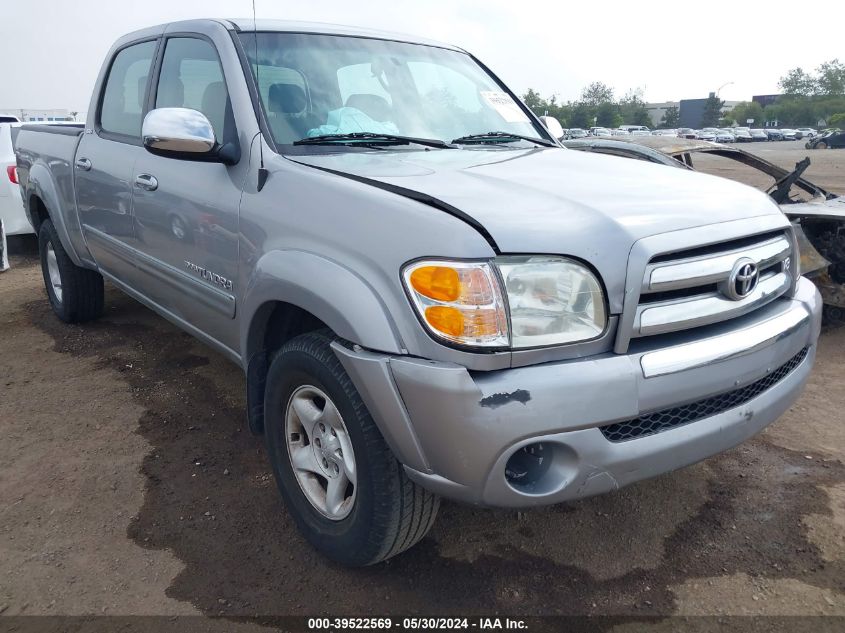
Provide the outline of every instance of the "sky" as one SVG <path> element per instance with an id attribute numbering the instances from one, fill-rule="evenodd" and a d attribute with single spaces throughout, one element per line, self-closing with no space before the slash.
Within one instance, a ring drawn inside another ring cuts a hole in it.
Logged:
<path id="1" fill-rule="evenodd" d="M 605 81 L 620 96 L 630 89 L 641 89 L 647 102 L 704 97 L 723 86 L 718 96 L 727 100 L 749 100 L 754 94 L 776 94 L 778 79 L 794 66 L 810 71 L 826 60 L 845 57 L 841 37 L 821 36 L 819 29 L 845 20 L 845 3 L 825 0 L 751 2 L 738 0 L 725 4 L 684 0 L 635 3 L 606 0 L 598 4 L 507 0 L 314 0 L 310 1 L 255 0 L 257 17 L 326 22 L 390 30 L 424 36 L 460 46 L 476 55 L 519 95 L 529 88 L 565 101 L 577 98 L 584 86 L 593 81 Z M 27 1 L 3 0 L 0 23 L 0 108 L 63 109 L 86 112 L 94 82 L 109 46 L 122 34 L 147 26 L 186 18 L 252 16 L 252 0 L 40 0 L 36 9 Z"/>

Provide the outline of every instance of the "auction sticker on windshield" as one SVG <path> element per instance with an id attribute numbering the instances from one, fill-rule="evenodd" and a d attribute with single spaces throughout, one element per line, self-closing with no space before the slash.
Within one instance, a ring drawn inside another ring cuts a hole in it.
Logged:
<path id="1" fill-rule="evenodd" d="M 528 118 L 511 96 L 504 92 L 496 91 L 481 91 L 480 95 L 491 107 L 495 109 L 502 118 L 508 123 L 528 122 Z"/>

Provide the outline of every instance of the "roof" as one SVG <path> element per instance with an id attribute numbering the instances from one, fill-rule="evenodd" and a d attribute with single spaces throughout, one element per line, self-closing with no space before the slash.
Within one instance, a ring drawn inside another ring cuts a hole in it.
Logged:
<path id="1" fill-rule="evenodd" d="M 365 37 L 428 45 L 457 50 L 463 50 L 458 47 L 431 39 L 413 35 L 354 26 L 302 21 L 259 19 L 254 21 L 253 18 L 234 18 L 226 21 L 233 24 L 238 30 L 247 32 L 258 31 L 309 33 Z"/>

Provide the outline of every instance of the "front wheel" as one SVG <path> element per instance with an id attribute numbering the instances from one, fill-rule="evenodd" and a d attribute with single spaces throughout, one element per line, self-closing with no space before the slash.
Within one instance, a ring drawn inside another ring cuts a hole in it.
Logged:
<path id="1" fill-rule="evenodd" d="M 277 484 L 289 510 L 305 538 L 323 554 L 345 565 L 362 566 L 379 562 L 408 549 L 426 534 L 434 522 L 440 499 L 411 481 L 390 450 L 362 401 L 355 387 L 331 347 L 333 339 L 330 332 L 322 331 L 296 337 L 283 346 L 272 361 L 268 374 L 264 408 L 266 443 Z"/>
<path id="2" fill-rule="evenodd" d="M 43 221 L 39 229 L 38 239 L 40 260 L 46 289 L 51 306 L 55 314 L 63 321 L 69 323 L 79 323 L 95 319 L 102 314 L 104 302 L 104 285 L 102 276 L 96 271 L 76 266 L 70 258 L 62 245 L 52 221 L 48 219 Z"/>
<path id="3" fill-rule="evenodd" d="M 820 149 L 822 150 L 827 149 L 827 145 L 824 141 L 817 143 L 815 147 L 816 149 Z"/>

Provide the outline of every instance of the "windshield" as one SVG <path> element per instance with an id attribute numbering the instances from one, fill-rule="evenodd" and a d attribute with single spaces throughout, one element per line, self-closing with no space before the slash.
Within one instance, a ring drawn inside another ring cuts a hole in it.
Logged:
<path id="1" fill-rule="evenodd" d="M 367 38 L 316 34 L 265 32 L 239 34 L 259 87 L 260 97 L 274 141 L 279 145 L 291 145 L 296 141 L 317 136 L 371 133 L 450 141 L 459 137 L 495 131 L 546 139 L 546 134 L 532 124 L 523 107 L 467 54 L 438 47 Z"/>

